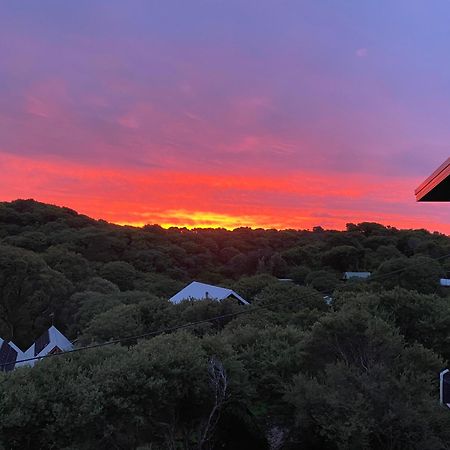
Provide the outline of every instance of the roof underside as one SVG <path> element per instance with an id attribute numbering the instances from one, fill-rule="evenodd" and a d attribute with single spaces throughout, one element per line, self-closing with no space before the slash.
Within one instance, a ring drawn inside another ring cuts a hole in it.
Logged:
<path id="1" fill-rule="evenodd" d="M 415 190 L 416 200 L 419 201 L 437 202 L 450 201 L 450 158 L 449 158 L 429 177 Z"/>

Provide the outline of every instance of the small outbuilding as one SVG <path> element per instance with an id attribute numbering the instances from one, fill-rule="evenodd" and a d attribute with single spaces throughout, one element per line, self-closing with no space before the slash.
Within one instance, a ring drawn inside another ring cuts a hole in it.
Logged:
<path id="1" fill-rule="evenodd" d="M 371 272 L 367 272 L 363 271 L 365 272 L 344 272 L 342 279 L 345 280 L 349 280 L 353 278 L 362 279 L 366 279 L 370 277 L 371 276 Z"/>
<path id="2" fill-rule="evenodd" d="M 249 303 L 233 290 L 225 288 L 194 281 L 169 299 L 169 301 L 175 304 L 179 303 L 184 300 L 198 300 L 211 299 L 220 301 L 229 298 L 236 299 L 240 304 L 248 305 Z"/>

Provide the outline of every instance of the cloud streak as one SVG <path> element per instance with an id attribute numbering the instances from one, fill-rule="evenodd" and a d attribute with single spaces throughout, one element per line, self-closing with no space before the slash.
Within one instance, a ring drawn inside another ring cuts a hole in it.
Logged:
<path id="1" fill-rule="evenodd" d="M 288 179 L 280 175 L 264 177 L 257 173 L 249 174 L 244 170 L 230 177 L 225 174 L 205 174 L 201 172 L 178 172 L 155 169 L 148 170 L 99 168 L 60 161 L 52 162 L 13 156 L 0 152 L 0 167 L 8 167 L 7 175 L 0 180 L 0 191 L 10 191 L 5 200 L 34 197 L 39 200 L 67 206 L 96 218 L 102 218 L 116 223 L 140 226 L 150 223 L 158 223 L 164 226 L 207 226 L 233 228 L 240 226 L 304 229 L 319 225 L 329 228 L 344 228 L 346 223 L 375 220 L 398 227 L 424 227 L 450 233 L 450 225 L 445 223 L 445 213 L 439 210 L 430 221 L 430 215 L 434 210 L 433 205 L 417 205 L 411 200 L 404 202 L 405 194 L 411 195 L 410 186 L 418 180 L 409 178 L 390 183 L 390 189 L 379 190 L 379 182 L 386 183 L 391 180 L 380 177 L 358 177 L 336 180 L 328 174 L 304 172 L 295 173 Z"/>
<path id="2" fill-rule="evenodd" d="M 31 197 L 72 207 L 91 215 L 122 223 L 160 222 L 192 225 L 206 223 L 276 227 L 345 226 L 345 221 L 376 220 L 400 226 L 417 226 L 448 231 L 449 214 L 444 207 L 414 204 L 413 189 L 448 156 L 450 99 L 446 83 L 450 74 L 450 64 L 443 64 L 441 55 L 448 53 L 450 44 L 440 38 L 450 5 L 432 13 L 417 2 L 406 17 L 402 6 L 385 2 L 390 9 L 389 18 L 369 5 L 346 4 L 334 10 L 312 1 L 206 2 L 194 0 L 187 9 L 185 2 L 170 0 L 163 2 L 78 1 L 77 5 L 45 0 L 38 7 L 29 0 L 5 7 L 0 18 L 0 160 L 5 177 L 0 182 L 0 198 Z M 404 39 L 413 30 L 417 40 Z M 433 18 L 433 31 L 425 24 Z"/>

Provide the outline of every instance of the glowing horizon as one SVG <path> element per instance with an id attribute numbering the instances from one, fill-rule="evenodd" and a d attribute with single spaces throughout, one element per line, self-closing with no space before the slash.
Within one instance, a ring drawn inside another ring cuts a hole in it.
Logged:
<path id="1" fill-rule="evenodd" d="M 425 228 L 450 234 L 450 209 L 446 204 L 416 204 L 413 190 L 448 156 L 450 104 L 450 64 L 442 57 L 450 51 L 450 41 L 441 38 L 447 32 L 450 3 L 430 8 L 418 1 L 382 2 L 383 6 L 353 1 L 334 7 L 311 0 L 278 2 L 274 0 L 216 2 L 169 0 L 165 2 L 81 0 L 75 3 L 52 0 L 26 1 L 5 6 L 0 17 L 0 169 L 0 201 L 27 198 L 69 207 L 95 218 L 123 224 L 157 223 L 164 226 L 233 228 L 241 226 L 282 229 L 345 228 L 345 223 L 371 221 L 402 228 Z"/>
<path id="2" fill-rule="evenodd" d="M 143 226 L 149 224 L 158 224 L 166 228 L 173 226 L 192 228 L 204 227 L 234 229 L 242 226 L 270 229 L 311 229 L 316 226 L 331 229 L 345 229 L 346 223 L 375 222 L 399 228 L 425 228 L 450 234 L 450 224 L 442 224 L 447 212 L 431 204 L 418 204 L 411 198 L 408 207 L 421 212 L 410 218 L 398 210 L 402 198 L 410 194 L 410 187 L 419 181 L 413 177 L 400 180 L 390 177 L 359 175 L 340 181 L 338 189 L 334 179 L 326 173 L 290 172 L 287 182 L 285 175 L 274 175 L 270 178 L 256 174 L 237 173 L 230 179 L 219 175 L 142 169 L 94 168 L 81 163 L 51 162 L 9 155 L 0 151 L 0 165 L 10 169 L 0 179 L 0 192 L 9 189 L 10 195 L 4 201 L 31 198 L 40 201 L 68 207 L 94 218 L 122 225 Z M 212 209 L 210 195 L 217 196 L 223 201 L 219 204 L 213 202 Z M 430 220 L 430 212 L 433 208 L 439 213 L 435 219 Z M 392 191 L 378 188 L 380 182 L 391 187 Z M 245 198 L 245 208 L 236 200 L 236 196 Z M 105 201 L 109 192 L 115 192 L 115 196 Z M 353 208 L 346 203 L 350 198 L 353 204 Z M 40 191 L 39 197 L 32 194 Z M 186 208 L 178 208 L 181 203 Z"/>

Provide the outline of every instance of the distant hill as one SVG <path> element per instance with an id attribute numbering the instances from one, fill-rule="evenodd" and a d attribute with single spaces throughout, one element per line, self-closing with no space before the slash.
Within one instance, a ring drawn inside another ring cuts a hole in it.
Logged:
<path id="1" fill-rule="evenodd" d="M 450 359 L 448 336 L 450 325 L 450 290 L 438 282 L 450 273 L 450 237 L 424 230 L 399 230 L 376 223 L 347 224 L 347 231 L 307 230 L 198 229 L 120 226 L 83 216 L 72 210 L 29 200 L 0 203 L 0 336 L 26 349 L 52 322 L 80 347 L 94 343 L 109 344 L 41 361 L 31 368 L 0 375 L 0 449 L 51 448 L 218 448 L 292 449 L 381 448 L 449 448 L 448 412 L 438 406 L 437 374 Z M 167 299 L 194 280 L 230 288 L 251 303 L 244 306 L 232 300 L 216 301 L 209 299 L 173 304 Z M 153 337 L 147 339 L 115 340 L 147 333 Z M 199 436 L 207 436 L 211 445 L 199 447 Z"/>
<path id="2" fill-rule="evenodd" d="M 323 230 L 319 226 L 312 231 L 300 230 L 271 230 L 240 228 L 234 230 L 173 228 L 166 230 L 157 225 L 148 225 L 142 228 L 114 225 L 101 220 L 94 220 L 71 209 L 42 203 L 32 200 L 18 200 L 0 203 L 0 245 L 6 265 L 19 265 L 26 259 L 30 273 L 24 273 L 20 282 L 30 284 L 29 293 L 18 299 L 14 308 L 6 308 L 0 316 L 0 335 L 10 336 L 12 328 L 21 342 L 31 341 L 30 326 L 36 336 L 48 325 L 48 309 L 53 309 L 63 331 L 69 326 L 68 319 L 62 317 L 73 307 L 73 296 L 88 289 L 147 292 L 167 299 L 184 285 L 193 280 L 222 285 L 236 285 L 242 277 L 263 276 L 285 279 L 323 291 L 331 292 L 344 283 L 341 279 L 344 271 L 368 271 L 374 274 L 411 264 L 418 258 L 429 258 L 429 263 L 421 270 L 426 274 L 425 278 L 412 269 L 393 282 L 386 280 L 385 285 L 397 283 L 404 287 L 427 293 L 438 292 L 440 288 L 436 280 L 450 272 L 449 260 L 438 260 L 450 252 L 450 237 L 424 230 L 399 230 L 376 223 L 348 224 L 346 231 Z M 18 306 L 22 303 L 34 314 L 33 318 Z M 14 319 L 5 320 L 8 315 L 22 317 L 13 327 Z M 5 288 L 0 299 L 7 303 L 8 292 Z M 50 295 L 49 283 L 55 283 L 55 294 Z M 243 293 L 244 297 L 254 295 L 251 289 Z M 34 273 L 30 267 L 40 267 Z"/>

